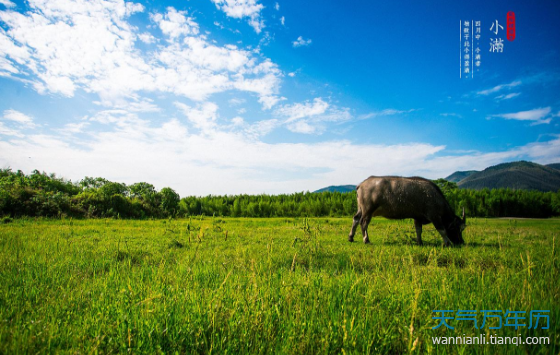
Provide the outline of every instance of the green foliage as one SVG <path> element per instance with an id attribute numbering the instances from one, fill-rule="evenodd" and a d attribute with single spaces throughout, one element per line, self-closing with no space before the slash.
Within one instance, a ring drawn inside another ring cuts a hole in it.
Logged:
<path id="1" fill-rule="evenodd" d="M 153 196 L 157 194 L 155 187 L 151 184 L 144 182 L 139 182 L 141 183 L 136 183 L 129 186 L 130 197 L 139 198 L 145 200 L 150 200 Z"/>
<path id="2" fill-rule="evenodd" d="M 172 189 L 168 187 L 164 187 L 160 192 L 161 198 L 161 208 L 164 213 L 171 216 L 175 215 L 178 209 L 179 204 L 180 200 L 180 196 Z"/>
<path id="3" fill-rule="evenodd" d="M 107 182 L 102 186 L 98 189 L 98 192 L 103 195 L 107 197 L 109 197 L 115 195 L 119 195 L 124 196 L 128 195 L 128 189 L 126 185 L 122 183 L 111 182 Z"/>
<path id="4" fill-rule="evenodd" d="M 442 191 L 445 195 L 447 195 L 452 191 L 458 189 L 457 183 L 453 182 L 443 179 L 436 179 L 438 180 L 433 180 L 433 181 Z"/>
<path id="5" fill-rule="evenodd" d="M 462 207 L 464 207 L 468 216 L 479 217 L 512 217 L 545 218 L 560 215 L 560 207 L 559 203 L 560 197 L 560 191 L 555 193 L 551 192 L 545 192 L 521 190 L 499 189 L 485 189 L 481 190 L 459 189 L 447 191 L 446 196 L 449 202 L 458 214 Z"/>
<path id="6" fill-rule="evenodd" d="M 37 169 L 27 176 L 22 171 L 14 172 L 9 169 L 1 169 L 0 174 L 0 214 L 14 217 L 29 216 L 60 217 L 68 216 L 77 217 L 147 218 L 164 216 L 167 212 L 160 206 L 161 198 L 158 192 L 151 185 L 144 183 L 134 184 L 134 196 L 130 197 L 129 187 L 122 183 L 112 182 L 103 178 L 96 178 L 86 177 L 77 184 L 57 177 L 53 174 L 40 173 Z"/>
<path id="7" fill-rule="evenodd" d="M 144 182 L 136 183 L 129 186 L 123 183 L 113 182 L 100 177 L 96 178 L 87 177 L 76 184 L 58 177 L 35 171 L 27 176 L 21 171 L 13 172 L 9 169 L 0 169 L 0 215 L 16 217 L 24 216 L 71 217 L 157 218 L 171 216 L 194 216 L 273 217 L 320 217 L 351 216 L 357 211 L 356 190 L 346 193 L 338 192 L 300 193 L 277 195 L 254 195 L 218 196 L 212 195 L 201 197 L 190 196 L 182 199 L 172 188 L 167 187 L 158 192 L 151 184 Z M 457 188 L 457 184 L 443 179 L 434 181 L 440 188 L 458 215 L 464 206 L 468 217 L 533 217 L 544 218 L 560 215 L 560 192 L 546 192 L 504 189 L 493 189 L 473 190 Z"/>
<path id="8" fill-rule="evenodd" d="M 87 176 L 79 182 L 79 186 L 84 190 L 88 190 L 92 189 L 96 190 L 102 187 L 107 183 L 109 182 L 109 181 L 103 178 L 97 177 L 99 178 L 87 177 Z"/>
<path id="9" fill-rule="evenodd" d="M 79 220 L 17 219 L 0 227 L 0 354 L 164 354 L 460 354 L 557 354 L 560 344 L 560 283 L 560 256 L 559 251 L 560 219 L 526 220 L 470 219 L 464 234 L 466 245 L 461 248 L 443 248 L 441 238 L 432 226 L 425 227 L 424 247 L 415 246 L 413 221 L 374 219 L 370 228 L 371 245 L 345 242 L 352 221 L 348 218 L 226 218 L 216 217 L 163 220 Z M 550 329 L 534 329 L 503 326 L 496 330 L 487 327 L 499 325 L 492 318 L 483 329 L 475 329 L 472 321 L 447 320 L 454 330 L 443 327 L 433 330 L 438 323 L 432 310 L 456 310 L 477 310 L 478 327 L 482 324 L 481 310 L 523 311 L 526 318 L 531 310 L 549 310 Z M 431 336 L 460 336 L 492 335 L 515 337 L 550 337 L 550 345 L 433 345 Z"/>

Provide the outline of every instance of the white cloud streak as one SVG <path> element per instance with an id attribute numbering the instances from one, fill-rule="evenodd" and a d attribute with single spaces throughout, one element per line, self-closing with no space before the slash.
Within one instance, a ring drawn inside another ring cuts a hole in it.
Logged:
<path id="1" fill-rule="evenodd" d="M 509 89 L 520 85 L 523 83 L 519 80 L 517 80 L 507 84 L 498 85 L 492 88 L 484 90 L 478 91 L 477 94 L 486 96 L 500 91 L 504 89 Z"/>
<path id="2" fill-rule="evenodd" d="M 510 93 L 508 94 L 504 94 L 500 95 L 495 98 L 497 100 L 506 100 L 514 98 L 520 95 L 522 93 Z"/>
<path id="3" fill-rule="evenodd" d="M 286 124 L 305 117 L 316 116 L 324 113 L 330 105 L 326 102 L 321 99 L 323 98 L 315 98 L 312 102 L 298 103 L 289 105 L 285 105 L 278 108 L 275 112 L 278 116 L 282 116 L 286 118 Z"/>
<path id="4" fill-rule="evenodd" d="M 36 127 L 36 125 L 31 117 L 21 112 L 12 109 L 4 110 L 2 117 L 0 117 L 0 136 L 2 135 L 7 136 L 22 137 L 24 136 L 23 131 L 25 129 L 32 129 Z"/>
<path id="5" fill-rule="evenodd" d="M 3 114 L 3 119 L 6 120 L 18 123 L 19 124 L 26 127 L 34 127 L 33 119 L 29 116 L 25 114 L 15 110 L 11 109 L 7 110 L 5 110 Z"/>
<path id="6" fill-rule="evenodd" d="M 403 110 L 399 110 L 390 108 L 391 109 L 384 109 L 380 111 L 376 111 L 368 113 L 368 114 L 361 115 L 357 118 L 364 120 L 366 119 L 375 118 L 389 116 L 404 114 L 416 111 L 416 109 Z"/>
<path id="7" fill-rule="evenodd" d="M 550 115 L 551 107 L 546 107 L 544 108 L 539 108 L 531 110 L 523 111 L 513 113 L 499 114 L 493 115 L 490 117 L 495 117 L 502 118 L 510 120 L 532 121 L 532 125 L 541 124 L 547 124 L 551 122 L 551 118 L 544 118 Z"/>

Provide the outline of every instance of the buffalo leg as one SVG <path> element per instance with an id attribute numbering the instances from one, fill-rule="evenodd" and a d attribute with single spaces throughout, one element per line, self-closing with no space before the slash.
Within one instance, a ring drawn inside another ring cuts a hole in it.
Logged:
<path id="1" fill-rule="evenodd" d="M 422 228 L 422 224 L 419 220 L 415 219 L 414 222 L 416 231 L 417 241 L 418 245 L 423 245 L 422 238 L 421 240 Z"/>
<path id="2" fill-rule="evenodd" d="M 348 239 L 349 242 L 353 242 L 354 240 L 355 231 L 357 227 L 357 226 L 360 222 L 361 216 L 362 218 L 362 213 L 360 209 L 358 209 L 358 212 L 354 215 L 353 220 L 352 226 Z"/>
<path id="3" fill-rule="evenodd" d="M 362 230 L 363 240 L 365 244 L 369 244 L 370 242 L 368 235 L 367 229 L 372 217 L 370 213 L 366 213 L 368 214 L 363 214 L 361 219 L 360 222 L 361 228 Z"/>
<path id="4" fill-rule="evenodd" d="M 450 240 L 447 236 L 447 231 L 446 233 L 445 229 L 441 229 L 443 230 L 438 230 L 438 231 L 441 235 L 444 241 L 444 246 L 448 247 L 452 245 L 452 244 Z"/>
<path id="5" fill-rule="evenodd" d="M 434 221 L 433 223 L 437 231 L 439 232 L 442 237 L 444 242 L 444 246 L 446 246 L 447 247 L 452 245 L 452 244 L 447 235 L 447 233 L 441 221 Z"/>

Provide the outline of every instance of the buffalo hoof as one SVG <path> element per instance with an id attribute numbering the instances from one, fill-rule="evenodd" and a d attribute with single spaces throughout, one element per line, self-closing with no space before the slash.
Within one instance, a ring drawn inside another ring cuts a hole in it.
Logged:
<path id="1" fill-rule="evenodd" d="M 348 240 L 348 242 L 354 242 L 354 238 L 353 237 L 349 237 Z"/>

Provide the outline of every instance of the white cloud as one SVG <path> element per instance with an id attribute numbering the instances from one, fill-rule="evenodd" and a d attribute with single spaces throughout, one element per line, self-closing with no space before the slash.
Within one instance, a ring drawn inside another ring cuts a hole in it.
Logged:
<path id="1" fill-rule="evenodd" d="M 490 117 L 496 117 L 514 120 L 529 121 L 533 121 L 532 125 L 539 124 L 547 124 L 551 122 L 551 119 L 544 119 L 549 115 L 551 111 L 551 107 L 546 107 L 544 108 L 540 108 L 526 111 L 522 111 L 513 113 L 499 114 L 493 115 Z"/>
<path id="2" fill-rule="evenodd" d="M 217 112 L 218 106 L 214 103 L 207 102 L 202 104 L 195 108 L 189 106 L 179 102 L 175 102 L 174 104 L 177 108 L 181 110 L 190 123 L 195 127 L 199 129 L 204 133 L 212 133 L 217 129 L 216 121 L 218 116 Z"/>
<path id="3" fill-rule="evenodd" d="M 280 7 L 280 6 L 278 2 L 276 2 L 275 5 L 275 10 L 279 11 Z"/>
<path id="4" fill-rule="evenodd" d="M 19 137 L 23 137 L 24 135 L 22 129 L 31 129 L 36 127 L 36 125 L 31 117 L 21 112 L 12 109 L 4 110 L 2 117 L 0 117 L 0 135 Z"/>
<path id="5" fill-rule="evenodd" d="M 167 13 L 163 15 L 158 13 L 151 15 L 151 19 L 156 23 L 164 34 L 170 37 L 171 40 L 174 40 L 181 36 L 198 35 L 199 33 L 199 25 L 190 17 L 186 17 L 187 11 L 178 11 L 172 7 L 167 7 Z"/>
<path id="6" fill-rule="evenodd" d="M 371 112 L 367 114 L 360 115 L 358 118 L 363 120 L 366 119 L 389 116 L 402 114 L 409 113 L 417 110 L 415 109 L 404 110 L 390 109 L 383 109 L 385 110 Z"/>
<path id="7" fill-rule="evenodd" d="M 8 0 L 0 0 L 0 4 L 1 4 L 8 8 L 11 8 L 16 6 L 16 4 Z"/>
<path id="8" fill-rule="evenodd" d="M 35 127 L 35 123 L 34 125 L 33 120 L 31 117 L 20 112 L 12 109 L 8 109 L 10 110 L 5 110 L 3 114 L 3 120 L 11 121 L 16 123 L 22 126 L 31 128 Z"/>
<path id="9" fill-rule="evenodd" d="M 63 176 L 77 180 L 87 176 L 102 176 L 114 181 L 132 183 L 141 180 L 153 182 L 157 187 L 171 186 L 183 196 L 190 194 L 260 193 L 265 192 L 272 193 L 291 192 L 317 188 L 317 184 L 355 180 L 355 176 L 368 176 L 371 172 L 388 173 L 411 163 L 416 159 L 427 157 L 443 148 L 424 144 L 417 144 L 393 146 L 361 146 L 345 141 L 312 144 L 298 143 L 267 144 L 257 138 L 278 123 L 273 120 L 262 121 L 253 126 L 254 135 L 244 132 L 228 132 L 215 125 L 215 106 L 202 104 L 198 107 L 183 107 L 189 123 L 201 127 L 211 126 L 209 132 L 190 133 L 189 128 L 179 120 L 171 120 L 155 126 L 139 118 L 134 114 L 116 110 L 95 115 L 95 121 L 106 122 L 107 130 L 90 133 L 91 140 L 82 140 L 79 147 L 74 146 L 72 137 L 45 135 L 28 135 L 20 139 L 16 137 L 9 141 L 0 141 L 0 165 L 16 167 L 23 170 L 36 169 L 55 171 Z M 375 157 L 364 164 L 362 156 Z M 227 184 L 223 183 L 227 175 Z"/>
<path id="10" fill-rule="evenodd" d="M 286 124 L 296 120 L 301 118 L 314 116 L 322 114 L 326 111 L 329 106 L 327 102 L 323 101 L 322 98 L 316 98 L 311 102 L 307 101 L 304 103 L 299 103 L 287 105 L 280 107 L 275 110 L 275 114 L 282 117 L 286 117 Z"/>
<path id="11" fill-rule="evenodd" d="M 243 104 L 247 101 L 245 99 L 239 98 L 233 98 L 229 100 L 228 99 L 228 103 L 232 106 L 238 106 Z"/>
<path id="12" fill-rule="evenodd" d="M 138 38 L 143 42 L 147 44 L 151 44 L 156 42 L 157 41 L 155 37 L 149 33 L 147 32 L 146 32 L 138 35 Z"/>
<path id="13" fill-rule="evenodd" d="M 305 190 L 312 190 L 329 185 L 355 183 L 372 174 L 421 175 L 431 178 L 444 177 L 457 170 L 478 169 L 516 159 L 528 159 L 542 163 L 555 162 L 560 154 L 560 135 L 547 142 L 538 142 L 499 152 L 470 152 L 451 154 L 444 147 L 423 143 L 412 143 L 392 145 L 368 144 L 356 144 L 346 140 L 315 143 L 265 143 L 260 138 L 284 123 L 278 119 L 265 120 L 250 124 L 240 117 L 235 117 L 220 125 L 217 105 L 207 102 L 191 106 L 180 103 L 174 103 L 184 115 L 155 124 L 141 118 L 135 113 L 120 109 L 101 111 L 81 121 L 66 124 L 64 132 L 55 132 L 51 135 L 6 130 L 0 123 L 0 134 L 9 135 L 10 140 L 0 140 L 0 166 L 9 166 L 29 172 L 33 169 L 52 171 L 74 180 L 89 176 L 102 176 L 111 180 L 129 183 L 148 181 L 160 188 L 170 185 L 183 196 L 192 195 L 250 193 L 288 193 Z M 292 122 L 298 130 L 309 133 L 318 129 L 302 117 Z M 72 134 L 85 132 L 89 133 L 76 144 Z M 313 112 L 328 114 L 333 105 Z M 88 129 L 94 122 L 101 127 L 101 131 Z M 309 103 L 308 107 L 321 106 L 321 103 Z"/>
<path id="14" fill-rule="evenodd" d="M 478 95 L 482 95 L 486 96 L 491 94 L 502 90 L 503 89 L 509 89 L 518 86 L 522 84 L 522 82 L 518 80 L 517 80 L 507 84 L 498 85 L 492 88 L 480 91 L 477 92 Z"/>
<path id="15" fill-rule="evenodd" d="M 238 116 L 239 117 L 235 117 L 231 120 L 233 125 L 236 126 L 242 126 L 246 123 L 245 122 L 243 118 Z"/>
<path id="16" fill-rule="evenodd" d="M 463 117 L 459 114 L 455 113 L 441 113 L 440 115 L 444 117 L 455 117 L 460 118 Z"/>
<path id="17" fill-rule="evenodd" d="M 272 95 L 268 95 L 270 96 L 261 96 L 258 101 L 262 104 L 264 109 L 270 109 L 277 104 L 277 103 L 286 99 L 287 98 L 283 97 Z"/>
<path id="18" fill-rule="evenodd" d="M 522 93 L 510 93 L 508 94 L 504 94 L 500 95 L 495 98 L 497 100 L 507 100 L 513 98 L 514 98 L 520 95 Z"/>
<path id="19" fill-rule="evenodd" d="M 288 124 L 287 128 L 291 131 L 297 133 L 308 134 L 312 134 L 317 132 L 320 128 L 316 126 L 313 126 L 306 121 L 304 120 L 298 120 L 300 121 L 293 122 L 289 124 Z"/>
<path id="20" fill-rule="evenodd" d="M 84 122 L 72 123 L 68 123 L 64 125 L 62 129 L 58 130 L 63 134 L 68 134 L 70 135 L 84 132 L 84 129 L 90 125 L 90 122 L 82 121 Z"/>
<path id="21" fill-rule="evenodd" d="M 13 136 L 19 137 L 23 137 L 25 135 L 18 130 L 11 128 L 7 127 L 4 123 L 0 121 L 0 135 Z"/>
<path id="22" fill-rule="evenodd" d="M 134 29 L 124 20 L 131 14 L 143 10 L 143 6 L 119 1 L 108 1 L 94 0 L 90 1 L 70 0 L 49 1 L 29 0 L 30 11 L 25 14 L 14 12 L 0 12 L 0 20 L 6 24 L 7 29 L 4 40 L 7 38 L 11 45 L 0 49 L 1 56 L 13 59 L 12 64 L 18 68 L 18 72 L 26 75 L 33 74 L 37 77 L 33 79 L 35 88 L 40 92 L 49 92 L 58 93 L 69 97 L 73 95 L 77 85 L 84 84 L 91 89 L 94 80 L 106 79 L 107 73 L 117 66 L 131 67 L 131 61 L 138 62 L 138 58 L 129 55 L 133 52 Z"/>
<path id="23" fill-rule="evenodd" d="M 133 102 L 127 103 L 126 105 L 118 106 L 115 107 L 119 108 L 125 108 L 133 112 L 160 112 L 161 108 L 154 104 L 153 100 L 145 98 L 141 99 L 135 98 L 137 99 Z"/>
<path id="24" fill-rule="evenodd" d="M 418 168 L 417 173 L 434 178 L 439 177 L 444 177 L 456 171 L 471 170 L 482 170 L 490 166 L 506 162 L 520 160 L 529 160 L 537 163 L 544 164 L 556 163 L 560 154 L 560 135 L 554 135 L 551 141 L 530 143 L 522 146 L 515 147 L 509 150 L 494 152 L 470 152 L 466 154 L 446 155 L 425 161 L 423 166 Z"/>
<path id="25" fill-rule="evenodd" d="M 312 41 L 311 39 L 305 39 L 301 36 L 299 36 L 296 41 L 292 42 L 293 47 L 295 48 L 303 46 L 307 46 L 311 45 Z"/>
<path id="26" fill-rule="evenodd" d="M 283 15 L 280 19 L 281 24 L 284 26 L 285 26 L 285 18 Z"/>
<path id="27" fill-rule="evenodd" d="M 316 98 L 311 102 L 307 101 L 303 103 L 288 104 L 277 108 L 273 113 L 278 117 L 283 119 L 282 123 L 291 131 L 296 133 L 311 134 L 322 134 L 327 128 L 325 123 L 330 122 L 344 122 L 349 121 L 352 117 L 348 108 L 342 108 L 330 105 L 321 98 Z"/>
<path id="28" fill-rule="evenodd" d="M 261 10 L 265 7 L 263 5 L 258 3 L 258 0 L 212 0 L 216 7 L 225 13 L 229 17 L 240 19 L 244 18 L 248 18 L 248 23 L 254 29 L 257 34 L 260 33 L 265 26 L 260 14 Z"/>
<path id="29" fill-rule="evenodd" d="M 268 134 L 278 127 L 279 127 L 280 123 L 277 119 L 271 119 L 267 120 L 264 120 L 256 122 L 247 126 L 244 130 L 244 132 L 247 136 L 255 139 L 264 136 Z"/>
<path id="30" fill-rule="evenodd" d="M 42 94 L 51 93 L 72 97 L 78 89 L 98 94 L 103 105 L 112 107 L 120 105 L 141 92 L 155 92 L 170 93 L 198 101 L 206 100 L 212 94 L 230 90 L 246 91 L 256 94 L 265 108 L 270 108 L 281 99 L 278 95 L 282 74 L 277 65 L 255 51 L 243 50 L 231 45 L 219 46 L 208 41 L 205 36 L 200 34 L 199 25 L 183 11 L 178 11 L 170 7 L 165 14 L 154 13 L 149 16 L 169 41 L 164 45 L 160 45 L 156 51 L 143 52 L 134 46 L 138 40 L 148 43 L 156 41 L 152 35 L 130 25 L 127 21 L 130 14 L 143 10 L 142 5 L 125 2 L 121 0 L 60 0 L 56 1 L 30 0 L 30 12 L 23 14 L 15 12 L 0 12 L 0 21 L 5 24 L 6 31 L 0 28 L 0 75 L 13 77 L 29 81 L 33 88 Z"/>

